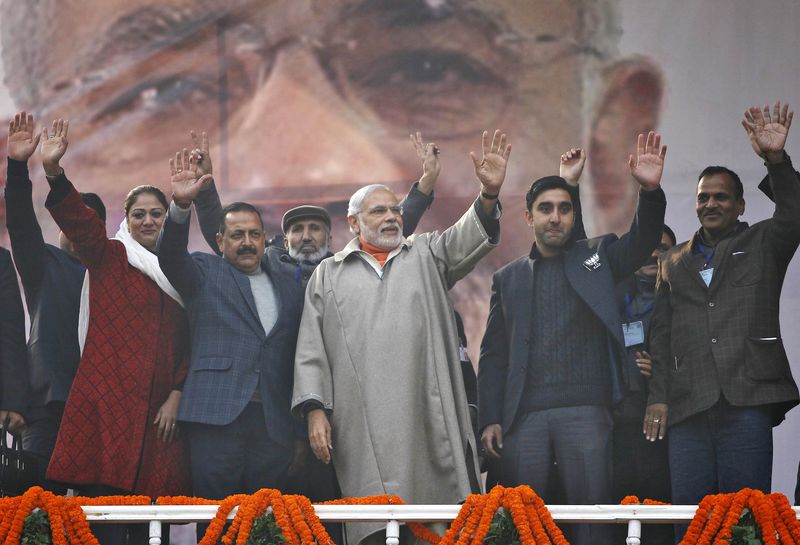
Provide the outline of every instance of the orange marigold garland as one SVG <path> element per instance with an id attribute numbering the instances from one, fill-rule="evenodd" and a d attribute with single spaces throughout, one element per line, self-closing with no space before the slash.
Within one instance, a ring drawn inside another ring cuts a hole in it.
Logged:
<path id="1" fill-rule="evenodd" d="M 150 505 L 150 498 L 143 496 L 106 496 L 94 498 L 58 496 L 35 485 L 27 490 L 22 496 L 0 499 L 0 542 L 4 545 L 19 545 L 21 540 L 26 518 L 37 508 L 47 513 L 53 545 L 100 545 L 91 532 L 81 505 Z"/>
<path id="2" fill-rule="evenodd" d="M 305 496 L 283 495 L 278 490 L 264 489 L 252 495 L 234 495 L 219 501 L 183 496 L 158 498 L 159 505 L 220 505 L 199 545 L 214 545 L 220 540 L 227 545 L 245 545 L 255 520 L 271 509 L 277 525 L 284 536 L 287 545 L 334 545 L 309 501 Z M 415 536 L 434 545 L 481 545 L 500 506 L 507 511 L 518 532 L 521 545 L 569 545 L 541 498 L 527 486 L 512 488 L 495 487 L 487 495 L 470 495 L 443 537 L 421 524 L 411 522 L 407 525 Z M 786 497 L 780 494 L 764 494 L 758 490 L 744 489 L 735 494 L 710 495 L 702 500 L 680 545 L 726 545 L 732 534 L 731 528 L 738 523 L 744 509 L 749 509 L 761 531 L 764 545 L 800 545 L 800 522 Z M 151 499 L 143 496 L 110 496 L 94 498 L 58 496 L 34 486 L 20 497 L 0 498 L 0 545 L 19 545 L 27 516 L 37 507 L 46 512 L 50 522 L 53 545 L 99 545 L 91 530 L 80 505 L 148 505 Z M 387 505 L 404 504 L 403 500 L 397 496 L 384 495 L 324 502 L 330 505 Z M 622 504 L 666 505 L 660 502 L 628 496 L 622 500 Z M 236 514 L 226 532 L 225 527 L 230 513 L 238 507 Z"/>
<path id="3" fill-rule="evenodd" d="M 766 495 L 761 491 L 750 489 L 743 489 L 736 493 L 708 495 L 701 501 L 680 545 L 728 545 L 732 537 L 732 528 L 738 524 L 745 509 L 749 509 L 761 532 L 764 545 L 800 545 L 800 522 L 787 498 L 781 494 L 772 494 Z M 624 505 L 642 504 L 649 505 L 668 505 L 661 502 L 646 499 L 642 502 L 635 496 L 626 496 L 620 503 Z"/>

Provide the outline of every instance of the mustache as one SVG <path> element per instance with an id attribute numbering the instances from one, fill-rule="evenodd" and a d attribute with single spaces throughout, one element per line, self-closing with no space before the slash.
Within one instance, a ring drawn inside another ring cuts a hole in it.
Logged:
<path id="1" fill-rule="evenodd" d="M 241 246 L 237 251 L 237 255 L 241 256 L 242 255 L 256 255 L 257 253 L 256 248 L 253 246 Z"/>

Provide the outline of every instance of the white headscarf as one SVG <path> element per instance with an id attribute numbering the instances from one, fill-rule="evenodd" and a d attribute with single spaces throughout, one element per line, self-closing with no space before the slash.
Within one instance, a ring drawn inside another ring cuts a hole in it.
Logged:
<path id="1" fill-rule="evenodd" d="M 184 304 L 180 296 L 161 270 L 159 265 L 157 256 L 133 239 L 128 229 L 127 220 L 123 219 L 114 239 L 122 242 L 125 248 L 129 264 L 140 271 L 155 282 L 161 290 L 183 307 Z M 80 303 L 78 330 L 80 351 L 82 355 L 88 330 L 89 318 L 89 273 L 87 269 L 82 287 Z"/>

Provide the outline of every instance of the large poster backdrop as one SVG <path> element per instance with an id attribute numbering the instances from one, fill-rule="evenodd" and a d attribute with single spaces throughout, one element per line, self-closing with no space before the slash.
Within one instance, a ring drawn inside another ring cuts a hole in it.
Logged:
<path id="1" fill-rule="evenodd" d="M 491 272 L 529 250 L 532 234 L 522 220 L 524 194 L 532 179 L 557 172 L 559 154 L 573 146 L 585 146 L 590 157 L 582 191 L 589 234 L 626 230 L 636 200 L 626 163 L 638 132 L 658 128 L 669 147 L 663 185 L 668 197 L 667 221 L 683 241 L 697 228 L 693 197 L 697 173 L 708 164 L 724 164 L 739 172 L 746 186 L 747 222 L 770 216 L 772 207 L 754 188 L 766 171 L 749 146 L 739 121 L 746 106 L 780 99 L 800 110 L 799 39 L 800 5 L 796 0 L 762 0 L 756 4 L 715 0 L 247 0 L 224 2 L 209 0 L 3 0 L 0 13 L 4 83 L 1 115 L 6 118 L 19 108 L 35 111 L 38 121 L 70 118 L 70 147 L 62 164 L 78 189 L 97 192 L 105 199 L 112 228 L 120 222 L 122 197 L 132 186 L 149 182 L 169 192 L 168 157 L 190 144 L 189 129 L 209 131 L 216 179 L 224 201 L 248 200 L 262 207 L 269 232 L 278 233 L 280 217 L 287 208 L 307 201 L 327 206 L 335 218 L 332 247 L 339 250 L 349 239 L 344 219 L 347 200 L 356 188 L 371 182 L 384 182 L 401 194 L 419 176 L 421 166 L 407 139 L 415 129 L 441 148 L 442 171 L 433 207 L 420 224 L 421 231 L 446 227 L 464 211 L 479 190 L 467 152 L 479 150 L 481 130 L 502 128 L 514 146 L 503 196 L 502 244 L 452 294 L 465 319 L 474 361 L 485 323 Z M 800 417 L 796 409 L 776 431 L 775 489 L 793 493 Z M 782 305 L 783 338 L 800 379 L 800 272 L 794 263 L 787 276 Z M 39 166 L 32 170 L 38 204 L 43 204 L 47 186 Z M 791 129 L 788 148 L 800 166 L 800 123 Z M 51 242 L 57 231 L 43 208 L 39 216 Z M 204 249 L 198 235 L 193 246 Z"/>

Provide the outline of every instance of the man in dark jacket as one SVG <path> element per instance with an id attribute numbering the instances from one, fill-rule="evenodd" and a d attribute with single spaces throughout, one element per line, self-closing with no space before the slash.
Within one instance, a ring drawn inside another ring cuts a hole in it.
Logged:
<path id="1" fill-rule="evenodd" d="M 701 173 L 697 187 L 696 210 L 701 226 L 691 240 L 675 247 L 661 258 L 655 307 L 650 336 L 653 370 L 644 429 L 651 442 L 664 437 L 669 428 L 669 453 L 673 503 L 696 504 L 707 494 L 737 491 L 744 487 L 770 491 L 772 468 L 772 427 L 782 421 L 787 410 L 798 404 L 798 392 L 782 342 L 779 320 L 779 301 L 786 270 L 800 242 L 800 182 L 784 148 L 793 113 L 776 103 L 773 109 L 753 107 L 746 112 L 743 123 L 750 134 L 753 148 L 765 161 L 775 206 L 774 216 L 751 226 L 737 219 L 744 211 L 743 187 L 737 175 L 725 167 L 710 166 Z"/>
<path id="2" fill-rule="evenodd" d="M 80 358 L 78 339 L 78 318 L 81 292 L 86 270 L 77 258 L 68 239 L 61 232 L 58 247 L 45 243 L 33 206 L 31 181 L 29 177 L 27 162 L 37 147 L 40 135 L 34 135 L 34 123 L 32 114 L 22 112 L 16 114 L 9 133 L 7 178 L 5 192 L 7 225 L 15 264 L 22 284 L 31 325 L 28 343 L 28 367 L 19 376 L 30 390 L 26 397 L 25 428 L 23 432 L 23 447 L 36 461 L 35 474 L 38 484 L 54 492 L 66 493 L 66 486 L 45 480 L 45 474 L 55 443 L 64 407 Z M 83 193 L 81 197 L 84 203 L 95 210 L 104 221 L 106 213 L 102 200 L 95 193 Z"/>
<path id="3" fill-rule="evenodd" d="M 16 433 L 25 427 L 25 418 L 28 402 L 28 390 L 26 376 L 26 364 L 24 322 L 24 316 L 21 299 L 12 261 L 11 254 L 4 248 L 0 247 L 0 414 L 1 433 L 9 432 Z"/>
<path id="4" fill-rule="evenodd" d="M 503 460 L 503 479 L 507 485 L 527 484 L 542 492 L 546 491 L 555 458 L 568 503 L 609 503 L 611 498 L 611 403 L 621 397 L 620 373 L 624 342 L 613 291 L 615 283 L 633 273 L 646 261 L 660 239 L 666 202 L 660 183 L 666 147 L 660 147 L 660 135 L 639 136 L 636 159 L 630 158 L 631 173 L 640 186 L 638 211 L 629 233 L 619 239 L 613 234 L 577 242 L 572 237 L 574 217 L 572 187 L 561 177 L 551 176 L 534 181 L 526 197 L 526 220 L 536 239 L 529 256 L 525 256 L 498 270 L 494 276 L 487 329 L 482 343 L 479 370 L 479 415 L 483 443 L 488 455 Z M 581 545 L 606 538 L 606 532 L 596 526 L 582 525 L 576 529 L 574 542 Z"/>

